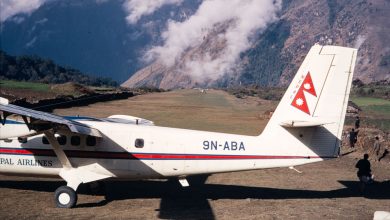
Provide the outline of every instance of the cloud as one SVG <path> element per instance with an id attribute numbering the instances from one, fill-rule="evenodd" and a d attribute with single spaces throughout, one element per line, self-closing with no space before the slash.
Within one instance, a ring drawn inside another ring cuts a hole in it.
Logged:
<path id="1" fill-rule="evenodd" d="M 131 24 L 133 24 L 137 23 L 140 18 L 145 15 L 149 15 L 151 14 L 158 9 L 165 5 L 170 4 L 174 4 L 179 5 L 181 4 L 183 0 L 127 0 L 122 4 L 125 9 L 129 14 L 126 18 L 127 22 Z"/>
<path id="2" fill-rule="evenodd" d="M 31 13 L 45 3 L 48 0 L 1 0 L 0 3 L 0 22 L 3 22 L 10 18 L 11 18 L 15 15 L 23 13 L 25 14 L 29 14 Z"/>
<path id="3" fill-rule="evenodd" d="M 251 40 L 256 32 L 261 31 L 266 29 L 267 25 L 277 20 L 277 13 L 281 8 L 281 0 L 204 0 L 198 9 L 196 13 L 183 22 L 169 21 L 166 30 L 162 35 L 164 42 L 163 46 L 155 46 L 146 52 L 145 57 L 148 61 L 155 60 L 162 61 L 166 66 L 171 66 L 182 56 L 184 52 L 193 47 L 201 44 L 205 36 L 213 32 L 216 28 L 222 24 L 228 24 L 228 27 L 214 37 L 214 41 L 224 45 L 221 52 L 214 54 L 210 53 L 190 59 L 185 63 L 183 72 L 185 72 L 195 79 L 217 79 L 232 70 L 239 59 L 240 54 L 246 50 L 251 46 Z"/>

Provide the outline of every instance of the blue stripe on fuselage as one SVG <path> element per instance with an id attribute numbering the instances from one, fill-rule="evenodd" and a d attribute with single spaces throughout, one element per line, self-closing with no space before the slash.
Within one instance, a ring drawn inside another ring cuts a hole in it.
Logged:
<path id="1" fill-rule="evenodd" d="M 6 119 L 5 124 L 26 124 L 23 122 L 11 120 L 7 120 Z"/>
<path id="2" fill-rule="evenodd" d="M 65 119 L 78 121 L 81 120 L 96 121 L 103 121 L 101 120 L 96 118 L 83 116 L 64 116 Z"/>

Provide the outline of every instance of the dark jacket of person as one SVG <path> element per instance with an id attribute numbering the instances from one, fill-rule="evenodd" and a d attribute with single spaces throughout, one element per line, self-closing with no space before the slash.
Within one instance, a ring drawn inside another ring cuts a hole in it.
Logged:
<path id="1" fill-rule="evenodd" d="M 355 128 L 359 128 L 360 126 L 360 120 L 358 117 L 355 121 Z"/>
<path id="2" fill-rule="evenodd" d="M 371 166 L 369 161 L 365 159 L 360 159 L 357 163 L 355 167 L 358 168 L 357 176 L 359 177 L 364 176 L 371 176 L 371 168 L 370 168 Z"/>
<path id="3" fill-rule="evenodd" d="M 352 131 L 349 133 L 349 137 L 350 141 L 356 143 L 357 139 L 357 132 L 356 131 Z"/>

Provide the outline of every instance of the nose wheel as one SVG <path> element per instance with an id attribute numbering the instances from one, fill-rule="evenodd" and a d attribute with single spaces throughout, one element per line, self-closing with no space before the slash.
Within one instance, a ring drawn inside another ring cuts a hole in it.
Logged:
<path id="1" fill-rule="evenodd" d="M 71 188 L 67 186 L 62 186 L 56 189 L 54 196 L 55 194 L 55 202 L 57 207 L 60 208 L 71 208 L 75 206 L 77 202 L 77 193 Z"/>

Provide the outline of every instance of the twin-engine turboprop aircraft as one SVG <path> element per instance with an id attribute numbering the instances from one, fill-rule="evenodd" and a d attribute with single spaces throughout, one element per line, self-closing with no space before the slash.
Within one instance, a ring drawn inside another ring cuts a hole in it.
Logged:
<path id="1" fill-rule="evenodd" d="M 183 186 L 188 185 L 185 176 L 278 167 L 287 167 L 320 161 L 338 156 L 341 137 L 355 63 L 357 50 L 343 47 L 314 45 L 310 50 L 262 134 L 258 136 L 248 136 L 180 129 L 155 126 L 153 122 L 135 117 L 118 115 L 107 118 L 73 117 L 64 117 L 12 105 L 5 99 L 1 99 L 0 110 L 0 172 L 4 174 L 13 174 L 45 176 L 60 176 L 68 185 L 59 187 L 55 192 L 55 202 L 58 207 L 69 208 L 75 206 L 77 199 L 76 191 L 80 184 L 112 178 L 129 179 L 133 180 L 177 177 Z M 11 119 L 10 115 L 19 116 L 19 120 Z"/>

